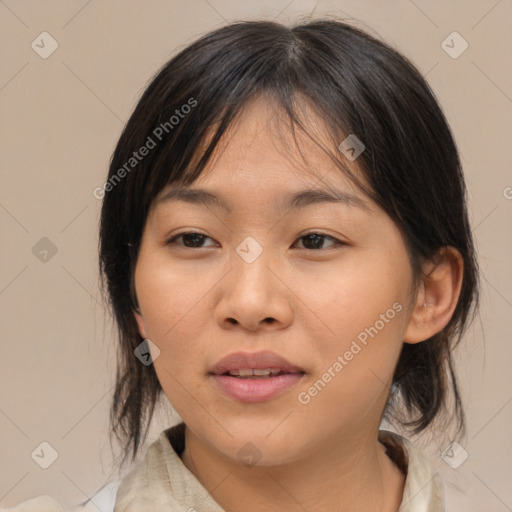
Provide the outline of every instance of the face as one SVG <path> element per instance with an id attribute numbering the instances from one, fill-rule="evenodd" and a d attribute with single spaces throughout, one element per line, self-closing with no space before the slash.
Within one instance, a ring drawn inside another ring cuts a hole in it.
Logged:
<path id="1" fill-rule="evenodd" d="M 352 185 L 325 153 L 306 136 L 297 132 L 301 154 L 291 136 L 272 116 L 272 108 L 261 100 L 247 106 L 237 124 L 233 126 L 208 167 L 190 189 L 204 189 L 224 201 L 202 203 L 175 197 L 154 203 L 145 227 L 135 272 L 135 286 L 141 313 L 136 315 L 140 333 L 160 350 L 153 363 L 164 392 L 187 426 L 204 444 L 231 459 L 239 460 L 249 441 L 254 446 L 261 464 L 282 464 L 326 448 L 336 438 L 347 440 L 376 434 L 408 323 L 412 288 L 411 267 L 402 235 L 388 215 Z M 274 368 L 285 374 L 247 378 L 213 375 L 218 361 L 236 352 L 248 356 L 249 360 L 234 360 L 231 366 Z M 304 190 L 351 195 L 354 199 L 342 201 L 298 200 L 293 207 L 288 198 Z M 272 359 L 249 358 L 266 351 L 285 359 L 291 367 Z M 172 186 L 163 190 L 158 199 L 177 188 Z"/>

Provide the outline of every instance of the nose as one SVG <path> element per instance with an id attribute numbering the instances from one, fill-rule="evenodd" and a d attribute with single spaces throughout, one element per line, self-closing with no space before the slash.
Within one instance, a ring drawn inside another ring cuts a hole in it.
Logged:
<path id="1" fill-rule="evenodd" d="M 275 262 L 267 259 L 264 252 L 254 261 L 250 263 L 245 261 L 236 254 L 233 259 L 233 266 L 231 270 L 220 283 L 221 296 L 216 308 L 216 316 L 218 324 L 224 329 L 241 329 L 253 332 L 260 330 L 266 331 L 283 329 L 292 323 L 294 314 L 293 301 L 294 294 L 289 287 L 289 279 L 279 271 L 279 267 Z"/>

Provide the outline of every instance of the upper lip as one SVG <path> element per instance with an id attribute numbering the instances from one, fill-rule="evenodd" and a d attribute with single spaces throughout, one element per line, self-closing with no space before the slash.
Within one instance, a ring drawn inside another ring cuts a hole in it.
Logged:
<path id="1" fill-rule="evenodd" d="M 210 373 L 220 375 L 227 373 L 233 370 L 246 369 L 260 369 L 277 368 L 281 371 L 287 373 L 305 373 L 304 370 L 292 364 L 281 356 L 269 351 L 256 352 L 258 353 L 240 352 L 232 353 L 222 358 L 211 368 Z"/>

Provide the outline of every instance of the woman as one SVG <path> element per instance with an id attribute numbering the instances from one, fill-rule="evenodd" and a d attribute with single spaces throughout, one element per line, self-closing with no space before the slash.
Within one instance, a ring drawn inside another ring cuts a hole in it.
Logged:
<path id="1" fill-rule="evenodd" d="M 451 131 L 432 91 L 415 67 L 392 48 L 348 24 L 329 19 L 288 27 L 267 21 L 234 23 L 207 34 L 173 57 L 152 80 L 127 124 L 115 150 L 105 186 L 101 188 L 100 268 L 119 334 L 119 363 L 112 409 L 112 431 L 124 444 L 124 463 L 130 452 L 134 461 L 162 391 L 184 422 L 165 430 L 116 489 L 114 512 L 163 511 L 362 510 L 380 512 L 445 511 L 445 491 L 442 480 L 419 450 L 403 436 L 379 428 L 383 419 L 418 433 L 446 417 L 445 403 L 451 386 L 458 434 L 464 432 L 464 416 L 450 354 L 465 330 L 478 303 L 477 264 L 468 220 L 463 173 Z"/>

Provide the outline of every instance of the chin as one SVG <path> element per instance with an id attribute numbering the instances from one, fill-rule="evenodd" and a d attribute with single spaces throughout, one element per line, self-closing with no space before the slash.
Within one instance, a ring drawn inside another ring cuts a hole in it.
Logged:
<path id="1" fill-rule="evenodd" d="M 208 440 L 218 451 L 237 462 L 249 466 L 255 465 L 262 466 L 274 466 L 293 462 L 303 451 L 301 439 L 299 432 L 279 424 L 282 418 L 255 423 L 254 420 L 243 421 L 237 421 L 236 426 L 223 423 L 232 435 L 232 437 L 224 431 L 220 438 L 218 434 Z"/>

